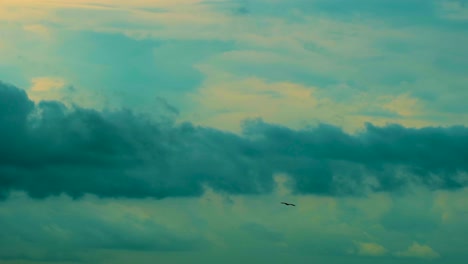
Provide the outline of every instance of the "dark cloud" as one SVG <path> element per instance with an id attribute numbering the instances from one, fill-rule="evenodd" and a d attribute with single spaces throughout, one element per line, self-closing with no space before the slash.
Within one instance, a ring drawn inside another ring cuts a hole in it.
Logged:
<path id="1" fill-rule="evenodd" d="M 86 193 L 95 194 L 102 197 L 140 197 L 196 196 L 202 194 L 204 183 L 219 191 L 235 194 L 253 194 L 269 192 L 274 188 L 273 173 L 288 173 L 292 179 L 292 187 L 296 192 L 329 195 L 361 194 L 368 190 L 391 191 L 411 183 L 419 183 L 434 189 L 454 189 L 463 187 L 466 181 L 462 176 L 468 171 L 468 128 L 461 126 L 412 129 L 396 125 L 376 127 L 368 123 L 365 130 L 355 135 L 346 134 L 340 128 L 324 124 L 304 130 L 294 130 L 253 119 L 244 123 L 244 135 L 240 136 L 214 129 L 193 126 L 189 123 L 175 125 L 171 122 L 156 121 L 126 110 L 114 112 L 98 111 L 76 107 L 71 109 L 56 101 L 42 102 L 36 105 L 29 100 L 25 92 L 12 86 L 0 83 L 0 127 L 1 133 L 0 164 L 0 192 L 5 196 L 12 190 L 26 191 L 30 196 L 39 198 L 65 193 L 73 197 L 79 197 Z"/>

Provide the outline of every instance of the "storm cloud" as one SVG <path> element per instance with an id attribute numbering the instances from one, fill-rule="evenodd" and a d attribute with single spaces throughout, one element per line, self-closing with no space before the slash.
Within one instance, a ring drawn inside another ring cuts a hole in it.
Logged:
<path id="1" fill-rule="evenodd" d="M 458 189 L 467 185 L 468 160 L 468 128 L 464 126 L 443 127 L 407 128 L 397 125 L 378 127 L 368 124 L 364 130 L 356 134 L 347 134 L 338 127 L 324 124 L 300 130 L 295 130 L 277 125 L 265 123 L 261 119 L 244 121 L 243 135 L 239 135 L 205 127 L 194 126 L 190 123 L 175 124 L 166 120 L 158 121 L 126 110 L 116 111 L 101 111 L 76 107 L 70 108 L 57 101 L 43 101 L 37 104 L 30 100 L 24 91 L 11 85 L 0 83 L 0 193 L 5 199 L 11 191 L 24 191 L 36 199 L 64 193 L 76 198 L 88 193 L 102 197 L 157 198 L 202 195 L 205 184 L 218 191 L 233 194 L 258 194 L 271 192 L 275 186 L 273 174 L 284 173 L 290 177 L 291 188 L 297 193 L 324 195 L 362 195 L 369 191 L 393 191 L 412 184 L 420 184 L 432 189 Z"/>

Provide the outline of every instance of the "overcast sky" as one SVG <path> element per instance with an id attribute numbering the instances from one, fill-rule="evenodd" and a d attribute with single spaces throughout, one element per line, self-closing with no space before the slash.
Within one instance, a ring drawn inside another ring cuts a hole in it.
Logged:
<path id="1" fill-rule="evenodd" d="M 331 264 L 412 263 L 455 264 L 468 263 L 468 103 L 468 1 L 464 0 L 62 0 L 0 0 L 0 264 L 39 263 L 143 263 L 316 263 Z M 281 205 L 282 201 L 294 203 L 296 207 Z"/>

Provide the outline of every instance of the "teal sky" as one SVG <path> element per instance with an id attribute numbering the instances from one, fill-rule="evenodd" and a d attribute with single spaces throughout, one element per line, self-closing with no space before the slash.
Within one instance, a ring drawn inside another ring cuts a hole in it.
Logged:
<path id="1" fill-rule="evenodd" d="M 468 225 L 468 0 L 76 0 L 72 1 L 34 0 L 1 0 L 0 9 L 0 263 L 246 263 L 360 263 L 417 263 L 451 264 L 468 263 L 467 239 Z M 282 201 L 294 203 L 295 207 L 280 205 Z"/>

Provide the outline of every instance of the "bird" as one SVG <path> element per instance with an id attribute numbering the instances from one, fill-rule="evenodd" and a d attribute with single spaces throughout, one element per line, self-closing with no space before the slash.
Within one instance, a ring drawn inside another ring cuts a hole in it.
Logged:
<path id="1" fill-rule="evenodd" d="M 295 206 L 295 204 L 294 204 L 283 202 L 280 203 L 288 206 Z"/>

